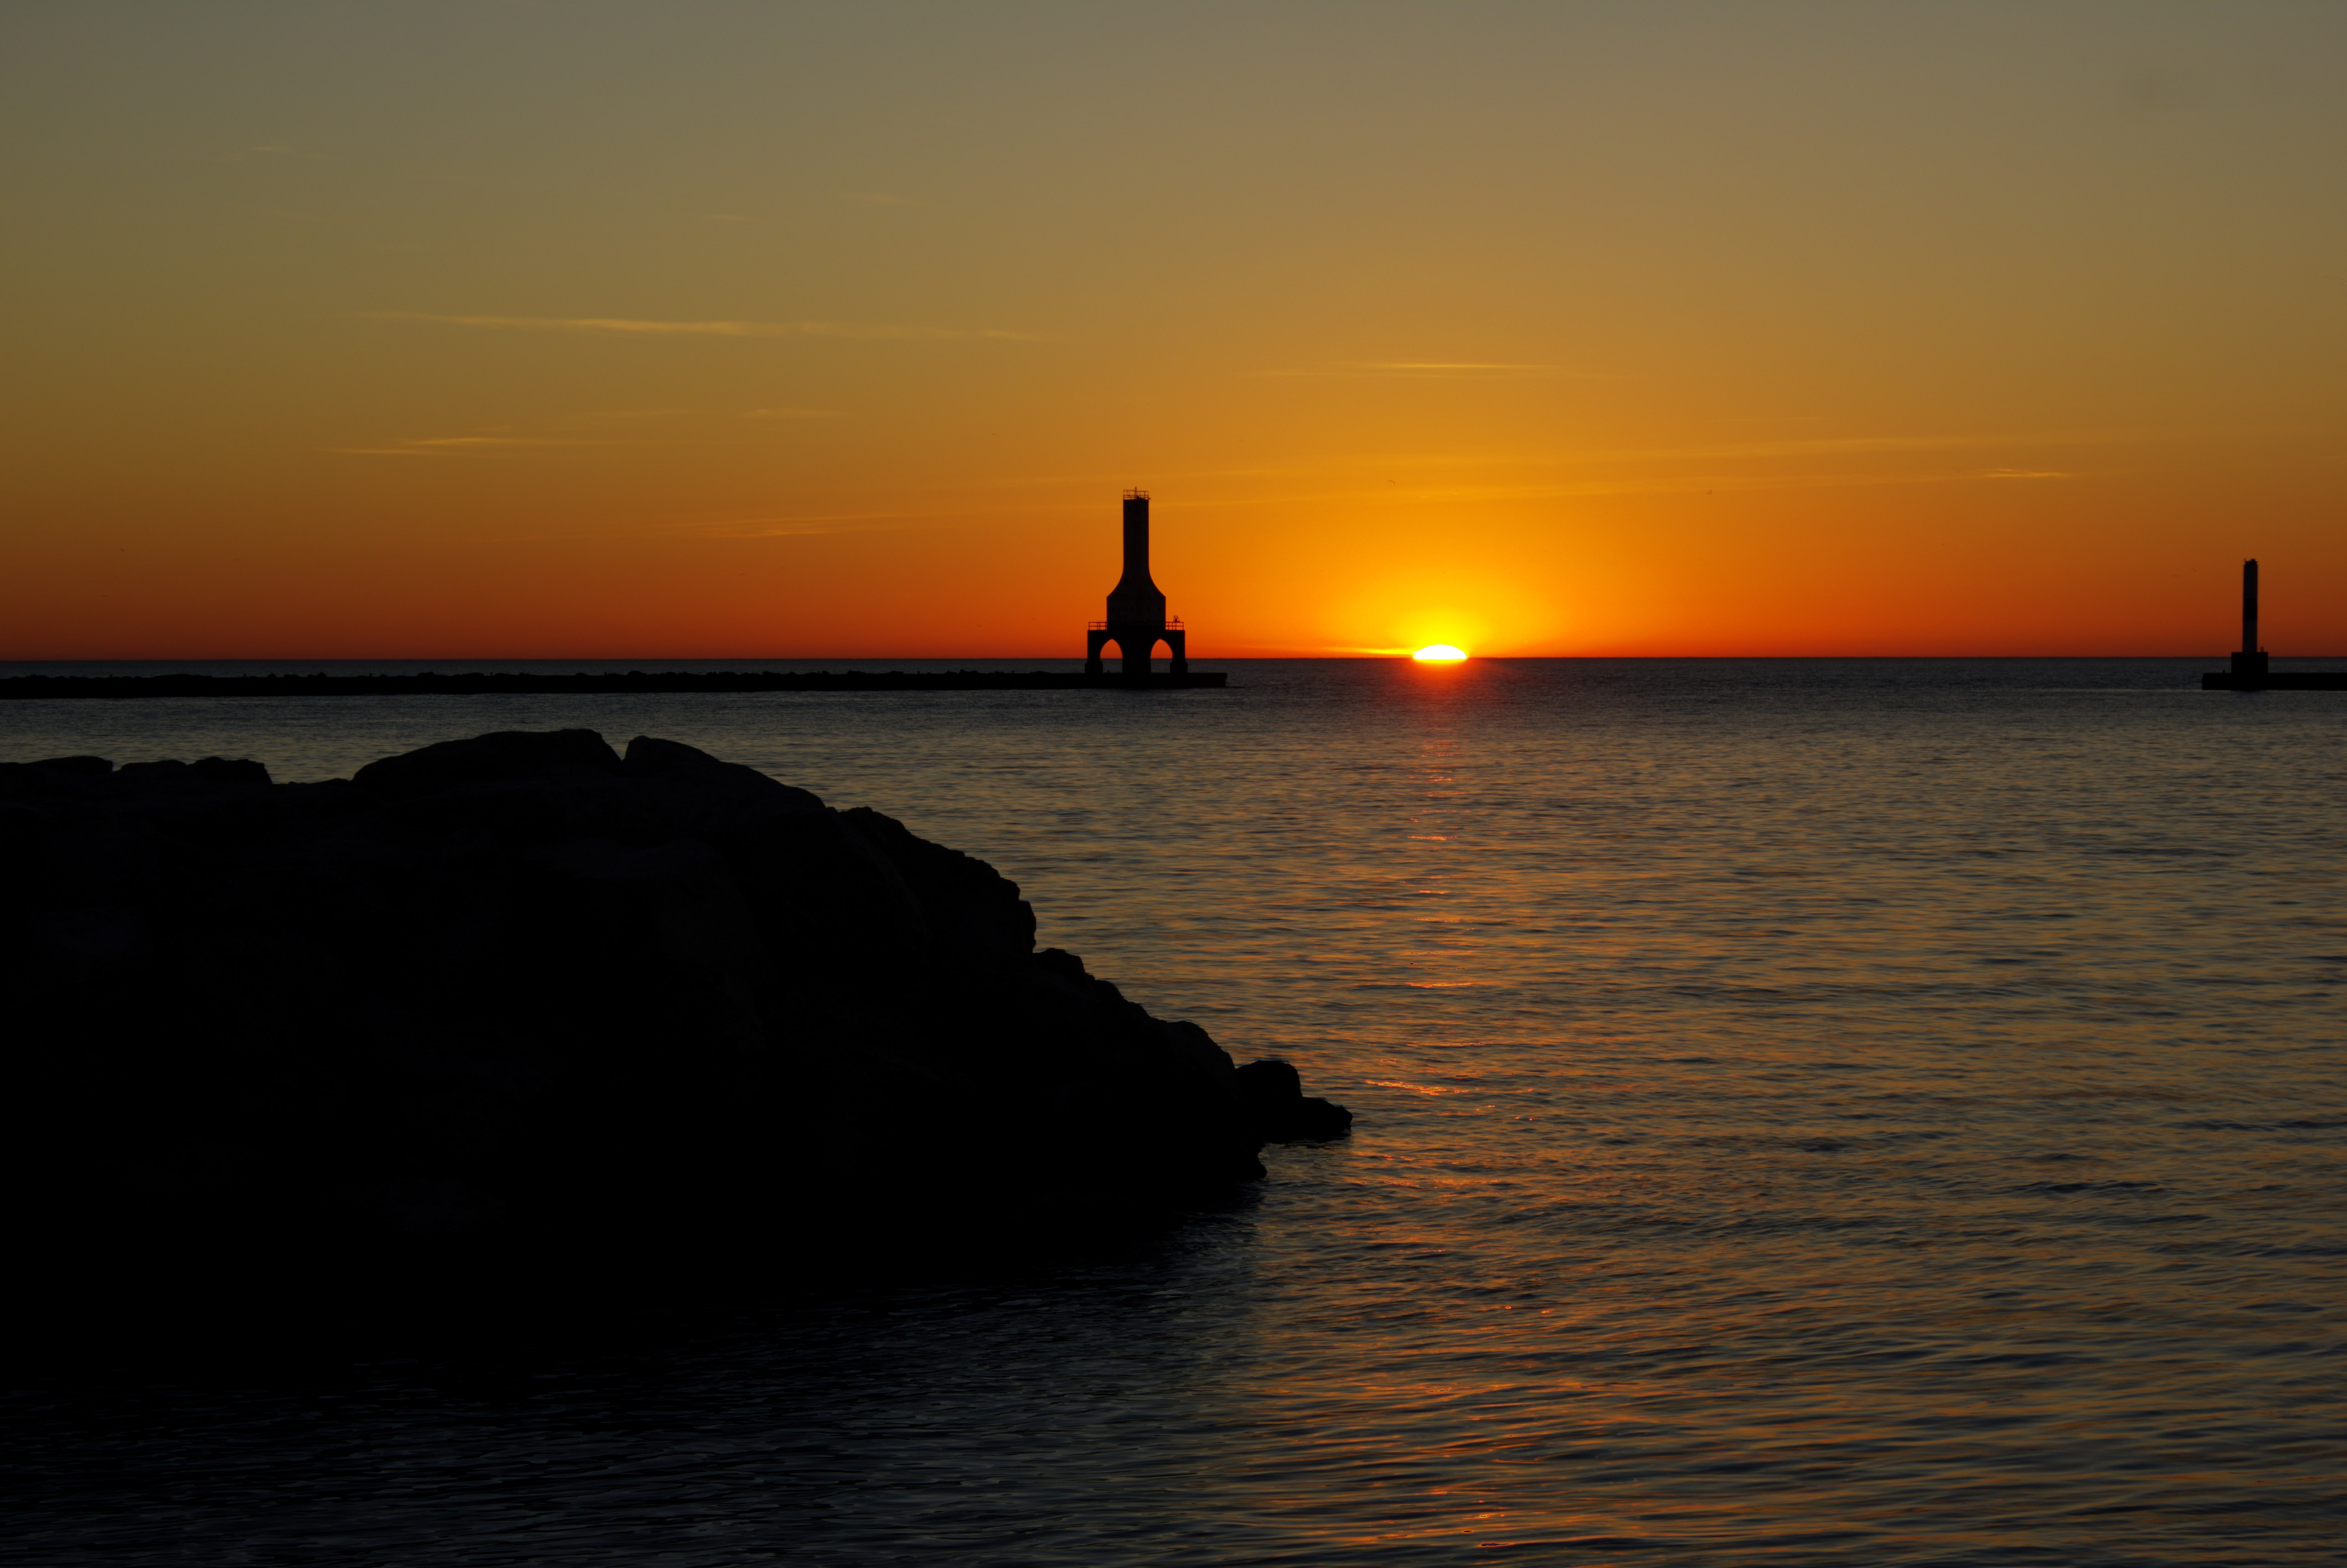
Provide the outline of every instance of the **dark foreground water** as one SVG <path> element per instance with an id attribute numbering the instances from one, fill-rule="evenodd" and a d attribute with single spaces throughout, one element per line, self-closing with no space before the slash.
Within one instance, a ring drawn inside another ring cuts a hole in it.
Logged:
<path id="1" fill-rule="evenodd" d="M 8 1401 L 11 1559 L 50 1563 L 1107 1563 L 2327 1564 L 2347 1560 L 2347 693 L 2200 694 L 2193 660 L 1243 663 L 1229 691 L 179 701 L 8 705 L 0 757 L 252 755 L 285 779 L 330 776 L 415 744 L 495 728 L 579 726 L 682 738 L 989 859 L 1026 887 L 1044 932 L 1162 1014 L 1198 1019 L 1238 1057 L 1282 1054 L 1359 1116 L 1349 1142 L 1266 1151 L 1271 1176 L 1249 1200 L 1115 1254 L 958 1280 L 838 1283 L 809 1298 L 647 1322 L 589 1343 L 233 1377 L 220 1369 L 37 1380 Z"/>

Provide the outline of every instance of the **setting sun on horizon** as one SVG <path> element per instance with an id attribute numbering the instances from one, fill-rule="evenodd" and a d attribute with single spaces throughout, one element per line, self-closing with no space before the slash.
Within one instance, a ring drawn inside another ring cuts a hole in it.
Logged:
<path id="1" fill-rule="evenodd" d="M 1116 495 L 1136 483 L 1157 494 L 1155 568 L 1201 658 L 1355 653 L 1460 639 L 1483 655 L 2200 653 L 2229 646 L 2229 574 L 2258 555 L 2277 647 L 2347 649 L 2347 468 L 2338 463 L 2347 211 L 2325 198 L 2347 169 L 2347 12 L 2330 7 L 1710 8 L 1595 4 L 1551 7 L 702 8 L 265 7 L 19 7 L 0 57 L 14 123 L 9 513 L 0 545 L 0 657 L 1073 657 L 1117 570 Z"/>
<path id="2" fill-rule="evenodd" d="M 1411 657 L 1415 661 L 1440 663 L 1460 662 L 1469 657 L 1464 650 L 1450 644 L 1436 644 L 1418 649 Z"/>

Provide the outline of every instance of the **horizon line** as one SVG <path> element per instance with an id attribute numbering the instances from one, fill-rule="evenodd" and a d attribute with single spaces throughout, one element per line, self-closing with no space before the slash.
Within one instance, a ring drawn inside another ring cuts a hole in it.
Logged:
<path id="1" fill-rule="evenodd" d="M 612 665 L 658 660 L 700 664 L 733 662 L 755 664 L 896 660 L 930 664 L 959 659 L 995 663 L 1032 660 L 1082 663 L 1081 653 L 1029 653 L 1025 654 L 941 654 L 522 655 L 247 655 L 0 657 L 0 667 L 42 665 L 177 664 L 442 664 L 453 666 L 507 663 Z M 1469 654 L 1466 662 L 1725 660 L 2035 660 L 2064 659 L 2223 660 L 2229 651 L 2200 653 L 1935 653 Z M 1204 657 L 1232 662 L 1413 662 L 1409 651 L 1391 653 L 1255 654 Z M 2343 659 L 2347 654 L 2269 654 L 2274 659 Z"/>

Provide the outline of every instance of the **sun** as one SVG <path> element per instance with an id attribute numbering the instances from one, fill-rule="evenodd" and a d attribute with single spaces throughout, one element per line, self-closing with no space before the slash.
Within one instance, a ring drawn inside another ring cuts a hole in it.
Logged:
<path id="1" fill-rule="evenodd" d="M 1454 662 L 1465 659 L 1469 657 L 1463 649 L 1449 644 L 1435 644 L 1419 649 L 1411 656 L 1414 660 L 1425 662 Z"/>

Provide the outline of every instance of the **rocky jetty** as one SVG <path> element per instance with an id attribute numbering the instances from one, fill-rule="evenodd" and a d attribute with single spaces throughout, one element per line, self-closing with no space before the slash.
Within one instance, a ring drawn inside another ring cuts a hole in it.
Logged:
<path id="1" fill-rule="evenodd" d="M 1036 951 L 1031 909 L 993 869 L 866 809 L 847 810 L 682 744 L 639 737 L 620 755 L 590 730 L 483 735 L 374 762 L 346 782 L 273 785 L 260 764 L 215 759 L 116 767 L 88 757 L 0 767 L 0 951 L 9 1001 L 18 1258 L 104 1268 L 156 1258 L 271 1260 L 290 1270 L 452 1255 L 638 1258 L 647 1248 L 829 1257 L 842 1239 L 907 1247 L 973 1228 L 1083 1229 L 1259 1177 L 1264 1142 L 1341 1134 L 1348 1113 L 1303 1095 L 1293 1068 L 1272 1061 L 1240 1067 L 1195 1023 L 1156 1020 L 1063 950 Z"/>

